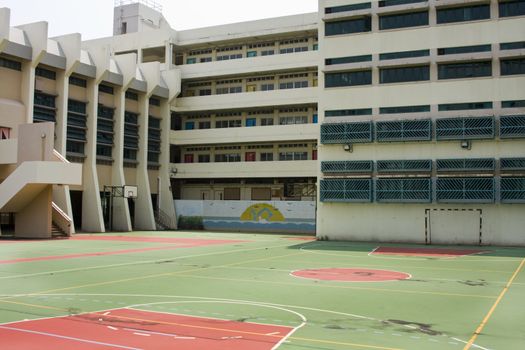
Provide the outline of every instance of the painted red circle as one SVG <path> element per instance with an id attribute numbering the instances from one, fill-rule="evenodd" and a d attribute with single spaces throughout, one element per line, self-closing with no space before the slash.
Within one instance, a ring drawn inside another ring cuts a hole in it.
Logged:
<path id="1" fill-rule="evenodd" d="M 327 268 L 323 269 L 313 269 L 299 270 L 292 272 L 292 276 L 310 279 L 333 281 L 354 282 L 373 282 L 390 281 L 410 279 L 411 278 L 410 274 L 401 272 L 385 270 L 350 268 Z"/>

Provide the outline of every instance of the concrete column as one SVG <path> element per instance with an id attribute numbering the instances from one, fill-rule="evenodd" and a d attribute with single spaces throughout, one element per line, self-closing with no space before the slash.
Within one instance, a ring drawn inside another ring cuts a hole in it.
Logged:
<path id="1" fill-rule="evenodd" d="M 165 59 L 166 69 L 168 70 L 172 68 L 173 64 L 173 49 L 172 44 L 168 41 L 165 46 Z"/>
<path id="2" fill-rule="evenodd" d="M 21 101 L 24 105 L 26 109 L 26 123 L 32 123 L 33 121 L 34 98 L 35 78 L 35 70 L 36 66 L 33 66 L 31 62 L 24 61 L 22 64 L 22 72 L 21 95 Z"/>
<path id="3" fill-rule="evenodd" d="M 112 151 L 113 165 L 112 164 L 111 183 L 114 186 L 125 186 L 125 181 L 123 163 L 124 135 L 125 109 L 125 92 L 123 88 L 119 87 L 114 89 L 115 108 L 113 129 L 114 135 L 114 143 Z M 128 203 L 128 199 L 121 197 L 113 198 L 113 217 L 112 221 L 114 231 L 131 231 L 132 229 Z"/>
<path id="4" fill-rule="evenodd" d="M 161 152 L 159 160 L 161 165 L 159 170 L 160 186 L 159 185 L 160 190 L 158 194 L 159 198 L 160 208 L 164 213 L 173 218 L 173 225 L 170 229 L 177 229 L 176 215 L 171 186 L 171 182 L 170 173 L 171 173 L 169 156 L 170 148 L 170 126 L 171 112 L 168 100 L 162 99 L 160 107 L 161 119 Z"/>
<path id="5" fill-rule="evenodd" d="M 138 102 L 140 115 L 138 120 L 139 128 L 139 148 L 137 158 L 136 178 L 138 190 L 138 195 L 135 201 L 135 229 L 140 230 L 155 230 L 156 226 L 154 216 L 147 166 L 148 129 L 149 109 L 149 97 L 145 94 L 139 94 L 139 98 Z"/>
<path id="6" fill-rule="evenodd" d="M 100 194 L 96 165 L 96 152 L 98 101 L 98 83 L 89 78 L 86 90 L 88 103 L 87 108 L 87 118 L 86 122 L 87 130 L 87 141 L 85 145 L 85 153 L 86 157 L 83 166 L 83 186 L 82 209 L 82 230 L 89 232 L 105 232 L 104 222 L 101 203 Z"/>

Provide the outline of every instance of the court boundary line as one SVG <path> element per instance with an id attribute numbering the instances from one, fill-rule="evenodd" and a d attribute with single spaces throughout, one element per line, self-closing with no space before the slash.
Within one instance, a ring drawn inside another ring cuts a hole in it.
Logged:
<path id="1" fill-rule="evenodd" d="M 466 350 L 470 349 L 472 345 L 483 330 L 486 324 L 487 324 L 495 310 L 507 292 L 510 288 L 513 282 L 520 272 L 525 264 L 525 257 L 516 269 L 511 277 L 501 292 L 496 300 L 493 304 L 484 318 L 474 332 L 468 342 L 462 350 Z"/>

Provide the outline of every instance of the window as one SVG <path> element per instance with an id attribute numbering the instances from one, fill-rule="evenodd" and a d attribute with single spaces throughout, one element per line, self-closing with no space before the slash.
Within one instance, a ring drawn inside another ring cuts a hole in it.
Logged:
<path id="1" fill-rule="evenodd" d="M 482 5 L 459 7 L 450 8 L 442 9 L 437 9 L 437 24 L 459 22 L 479 20 L 488 19 L 490 18 L 490 5 Z"/>
<path id="2" fill-rule="evenodd" d="M 381 107 L 380 110 L 380 114 L 396 114 L 411 113 L 415 113 L 430 112 L 430 105 L 420 105 L 418 106 L 408 106 L 386 107 Z"/>
<path id="3" fill-rule="evenodd" d="M 211 122 L 209 121 L 201 121 L 197 124 L 199 125 L 199 129 L 210 129 L 211 127 Z"/>
<path id="4" fill-rule="evenodd" d="M 500 43 L 500 50 L 508 50 L 525 49 L 525 41 L 521 41 L 521 42 Z"/>
<path id="5" fill-rule="evenodd" d="M 405 159 L 403 160 L 378 160 L 376 164 L 378 174 L 401 173 L 429 173 L 432 171 L 432 167 L 433 163 L 432 160 L 415 160 Z"/>
<path id="6" fill-rule="evenodd" d="M 423 66 L 404 67 L 388 68 L 380 68 L 380 83 L 384 84 L 385 83 L 412 82 L 410 81 L 425 81 L 430 79 L 430 67 L 427 65 Z"/>
<path id="7" fill-rule="evenodd" d="M 216 121 L 216 128 L 225 128 L 240 127 L 242 126 L 242 122 L 239 118 L 239 120 L 222 120 Z"/>
<path id="8" fill-rule="evenodd" d="M 386 178 L 376 179 L 375 198 L 377 202 L 404 203 L 404 202 L 419 203 L 430 203 L 432 200 L 432 193 L 431 178 L 398 178 L 392 179 Z"/>
<path id="9" fill-rule="evenodd" d="M 211 89 L 200 89 L 199 92 L 199 96 L 206 96 L 211 95 Z"/>
<path id="10" fill-rule="evenodd" d="M 427 2 L 427 0 L 382 0 L 380 1 L 379 2 L 379 7 L 398 6 L 396 5 L 408 4 L 424 2 Z"/>
<path id="11" fill-rule="evenodd" d="M 401 52 L 383 53 L 379 55 L 379 59 L 382 60 L 388 60 L 405 58 L 422 57 L 429 56 L 430 54 L 430 50 L 426 49 L 428 50 L 423 50 L 405 51 Z"/>
<path id="12" fill-rule="evenodd" d="M 246 152 L 245 155 L 245 161 L 248 162 L 255 162 L 256 160 L 256 152 Z"/>
<path id="13" fill-rule="evenodd" d="M 373 124 L 370 120 L 365 122 L 341 123 L 329 123 L 321 125 L 321 144 L 338 144 L 361 143 L 373 142 Z"/>
<path id="14" fill-rule="evenodd" d="M 240 154 L 216 154 L 215 157 L 215 162 L 241 162 L 241 158 Z"/>
<path id="15" fill-rule="evenodd" d="M 484 62 L 470 62 L 462 63 L 440 64 L 438 66 L 438 79 L 456 79 L 465 78 L 486 77 L 492 75 L 492 61 L 486 61 Z"/>
<path id="16" fill-rule="evenodd" d="M 114 88 L 112 86 L 104 85 L 105 84 L 100 84 L 99 87 L 99 92 L 105 93 L 113 95 L 114 93 Z"/>
<path id="17" fill-rule="evenodd" d="M 489 203 L 494 201 L 495 185 L 494 178 L 438 178 L 436 182 L 436 200 L 439 202 L 474 203 Z"/>
<path id="18" fill-rule="evenodd" d="M 334 110 L 329 110 L 325 111 L 325 117 L 340 117 L 353 116 L 368 115 L 372 115 L 372 108 L 364 108 L 362 109 L 356 109 Z"/>
<path id="19" fill-rule="evenodd" d="M 187 122 L 185 122 L 185 130 L 191 130 L 195 129 L 195 122 L 191 121 Z"/>
<path id="20" fill-rule="evenodd" d="M 261 126 L 269 126 L 274 125 L 274 119 L 272 118 L 261 118 Z"/>
<path id="21" fill-rule="evenodd" d="M 525 177 L 519 177 L 515 178 L 501 178 L 501 202 L 506 203 L 525 203 Z"/>
<path id="22" fill-rule="evenodd" d="M 38 76 L 48 79 L 52 80 L 56 80 L 56 72 L 55 72 L 51 70 L 45 69 L 41 67 L 37 67 L 35 71 L 35 75 Z"/>
<path id="23" fill-rule="evenodd" d="M 330 173 L 334 174 L 337 173 L 373 173 L 373 161 L 364 160 L 366 161 L 325 161 L 321 162 L 321 171 L 324 173 Z"/>
<path id="24" fill-rule="evenodd" d="M 200 63 L 212 62 L 212 57 L 201 57 L 199 60 Z"/>
<path id="25" fill-rule="evenodd" d="M 503 101 L 501 102 L 502 106 L 502 108 L 516 108 L 525 107 L 525 100 L 515 100 L 511 101 Z"/>
<path id="26" fill-rule="evenodd" d="M 489 116 L 485 117 L 452 118 L 436 119 L 436 138 L 438 141 L 445 140 L 457 140 L 480 139 L 493 139 L 495 135 L 495 122 L 494 117 Z"/>
<path id="27" fill-rule="evenodd" d="M 274 84 L 262 84 L 261 87 L 261 91 L 270 91 L 274 90 Z"/>
<path id="28" fill-rule="evenodd" d="M 274 55 L 274 50 L 265 50 L 261 51 L 261 56 L 265 56 Z"/>
<path id="29" fill-rule="evenodd" d="M 320 201 L 325 202 L 372 202 L 372 179 L 325 179 L 320 181 Z"/>
<path id="30" fill-rule="evenodd" d="M 525 115 L 511 115 L 509 116 L 500 116 L 500 138 L 525 138 Z"/>
<path id="31" fill-rule="evenodd" d="M 353 56 L 334 58 L 325 59 L 325 64 L 328 65 L 334 65 L 343 64 L 354 63 L 372 61 L 372 55 L 360 55 L 358 56 Z"/>
<path id="32" fill-rule="evenodd" d="M 318 114 L 316 113 L 314 114 L 313 114 L 312 118 L 312 122 L 313 124 L 317 124 L 318 122 Z"/>
<path id="33" fill-rule="evenodd" d="M 260 153 L 260 161 L 273 161 L 273 153 L 268 152 L 266 153 Z"/>
<path id="34" fill-rule="evenodd" d="M 325 73 L 325 88 L 334 87 L 351 86 L 364 85 L 368 85 L 372 83 L 372 70 L 366 70 L 364 71 L 341 72 L 337 73 Z"/>
<path id="35" fill-rule="evenodd" d="M 292 152 L 280 152 L 279 155 L 279 161 L 292 161 L 307 160 L 308 158 L 308 152 L 294 151 L 296 152 L 290 151 Z"/>
<path id="36" fill-rule="evenodd" d="M 525 1 L 521 0 L 513 0 L 509 1 L 500 1 L 499 4 L 499 17 L 507 17 L 525 15 Z"/>
<path id="37" fill-rule="evenodd" d="M 520 58 L 516 59 L 509 59 L 503 60 L 503 58 L 500 62 L 500 65 L 501 75 L 510 75 L 525 74 L 525 58 Z"/>
<path id="38" fill-rule="evenodd" d="M 485 52 L 489 52 L 491 51 L 491 47 L 490 43 L 485 45 L 464 46 L 458 47 L 438 48 L 438 55 L 464 54 L 466 53 Z"/>
<path id="39" fill-rule="evenodd" d="M 202 154 L 198 155 L 198 162 L 201 163 L 209 163 L 210 161 L 210 155 L 208 154 Z"/>
<path id="40" fill-rule="evenodd" d="M 396 120 L 394 121 L 378 121 L 376 124 L 376 137 L 377 141 L 382 142 L 405 141 L 430 141 L 432 138 L 432 120 Z"/>
<path id="41" fill-rule="evenodd" d="M 358 10 L 367 9 L 371 8 L 371 3 L 369 2 L 364 2 L 366 3 L 361 3 L 349 5 L 336 6 L 332 7 L 326 7 L 325 10 L 325 14 L 337 13 L 342 12 L 354 11 Z"/>
<path id="42" fill-rule="evenodd" d="M 126 91 L 125 94 L 125 98 L 128 99 L 138 101 L 138 94 L 134 92 L 130 91 Z"/>
<path id="43" fill-rule="evenodd" d="M 247 57 L 256 57 L 257 55 L 257 51 L 248 51 L 247 53 Z"/>
<path id="44" fill-rule="evenodd" d="M 69 79 L 69 84 L 85 88 L 86 86 L 87 88 L 87 80 L 77 77 L 71 76 Z"/>
<path id="45" fill-rule="evenodd" d="M 184 163 L 193 163 L 194 159 L 194 155 L 192 154 L 185 154 L 184 157 Z"/>
<path id="46" fill-rule="evenodd" d="M 343 34 L 347 34 L 363 32 L 371 32 L 371 16 L 366 16 L 366 17 L 355 19 L 341 21 L 329 22 L 325 22 L 325 35 L 330 36 Z"/>
<path id="47" fill-rule="evenodd" d="M 473 102 L 469 103 L 468 102 L 464 103 L 441 104 L 438 105 L 438 111 L 451 111 L 466 110 L 489 109 L 493 108 L 493 106 L 492 102 Z"/>
<path id="48" fill-rule="evenodd" d="M 246 127 L 255 127 L 257 124 L 257 119 L 255 118 L 247 118 L 246 121 Z"/>
<path id="49" fill-rule="evenodd" d="M 428 10 L 423 12 L 407 13 L 389 15 L 379 16 L 379 26 L 380 30 L 402 28 L 420 26 L 428 25 L 429 21 Z"/>
<path id="50" fill-rule="evenodd" d="M 4 127 L 0 127 L 0 140 L 10 139 L 10 128 Z"/>
<path id="51" fill-rule="evenodd" d="M 0 67 L 2 67 L 14 70 L 21 71 L 22 69 L 22 65 L 20 62 L 12 60 L 6 58 L 0 57 Z"/>
<path id="52" fill-rule="evenodd" d="M 312 47 L 313 51 L 317 51 L 318 50 L 318 46 L 320 46 L 316 43 L 317 44 L 313 44 L 313 49 Z"/>
<path id="53" fill-rule="evenodd" d="M 492 173 L 495 169 L 495 158 L 471 158 L 469 159 L 440 159 L 436 160 L 436 168 L 437 172 L 488 172 Z"/>
<path id="54" fill-rule="evenodd" d="M 153 106 L 160 106 L 160 99 L 151 97 L 149 100 L 149 104 Z"/>
<path id="55" fill-rule="evenodd" d="M 288 116 L 284 117 L 280 117 L 279 120 L 279 124 L 282 125 L 302 124 L 306 124 L 308 122 L 307 120 L 307 116 Z"/>

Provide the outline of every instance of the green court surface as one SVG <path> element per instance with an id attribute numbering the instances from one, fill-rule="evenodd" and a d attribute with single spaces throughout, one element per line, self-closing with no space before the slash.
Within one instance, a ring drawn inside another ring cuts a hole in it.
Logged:
<path id="1" fill-rule="evenodd" d="M 525 248 L 499 247 L 447 247 L 392 244 L 316 241 L 311 237 L 275 235 L 198 232 L 135 232 L 130 234 L 78 235 L 74 238 L 48 241 L 18 241 L 0 240 L 0 349 L 93 349 L 116 348 L 139 349 L 204 349 L 199 340 L 214 342 L 205 349 L 327 349 L 480 349 L 525 350 Z M 115 334 L 111 341 L 102 342 L 94 335 L 73 327 L 64 334 L 68 322 Z M 43 346 L 23 347 L 17 334 L 32 336 Z M 47 347 L 43 344 L 59 341 L 80 342 L 84 347 L 73 347 L 67 343 Z M 134 338 L 143 346 L 110 345 Z M 172 345 L 166 346 L 153 339 L 161 336 Z M 52 321 L 60 317 L 65 326 L 53 326 Z M 313 269 L 328 269 L 324 275 L 317 275 Z M 113 310 L 125 313 L 111 319 Z M 241 328 L 253 325 L 267 330 Z M 448 250 L 479 250 L 454 253 Z M 192 316 L 183 321 L 172 317 Z M 160 315 L 166 315 L 166 320 L 158 322 Z M 162 333 L 156 327 L 164 325 Z"/>

